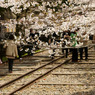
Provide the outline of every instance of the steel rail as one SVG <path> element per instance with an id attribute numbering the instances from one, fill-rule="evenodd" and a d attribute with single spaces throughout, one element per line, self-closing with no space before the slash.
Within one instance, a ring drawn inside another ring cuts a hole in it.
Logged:
<path id="1" fill-rule="evenodd" d="M 25 88 L 38 80 L 51 72 L 57 68 L 61 66 L 66 63 L 67 63 L 72 59 L 66 59 L 68 60 L 64 60 L 66 61 L 62 63 L 48 71 L 40 76 L 29 82 L 23 86 L 17 89 L 10 93 L 8 94 L 11 95 L 12 95 L 21 90 Z"/>
<path id="2" fill-rule="evenodd" d="M 40 69 L 58 60 L 64 57 L 66 55 L 64 55 L 60 57 L 56 59 L 55 59 L 48 63 L 37 68 L 19 77 L 11 81 L 0 86 L 0 88 L 4 88 L 2 87 L 9 85 L 14 82 L 24 77 L 25 76 L 30 74 L 38 70 L 39 69 Z M 37 80 L 43 77 L 55 69 L 66 63 L 68 63 L 68 61 L 72 60 L 70 59 L 66 60 L 64 60 L 66 61 L 57 66 L 53 68 L 47 72 L 35 79 L 21 87 L 9 94 L 10 95 L 12 95 L 22 89 L 33 83 Z M 91 46 L 89 49 L 92 48 Z"/>
<path id="3" fill-rule="evenodd" d="M 46 66 L 47 65 L 48 65 L 64 57 L 65 55 L 62 56 L 62 57 L 55 59 L 48 63 L 37 68 L 25 74 L 21 75 L 21 76 L 10 81 L 0 86 L 0 89 L 8 85 L 9 85 L 14 82 L 26 76 L 27 75 L 28 75 L 38 70 L 39 69 L 40 69 Z M 92 48 L 91 46 L 89 49 Z"/>
<path id="4" fill-rule="evenodd" d="M 52 60 L 51 62 L 41 66 L 42 67 L 39 67 L 23 75 L 11 81 L 4 84 L 0 86 L 0 88 L 2 88 L 7 85 L 14 82 L 27 75 L 37 70 L 42 68 L 47 65 L 48 65 L 53 62 L 57 60 L 56 58 L 56 60 Z M 39 51 L 41 52 L 45 51 L 44 49 L 43 51 Z M 89 49 L 92 48 L 91 46 Z M 63 57 L 65 56 L 64 54 Z M 39 53 L 39 52 L 38 51 L 38 53 Z"/>
<path id="5" fill-rule="evenodd" d="M 71 58 L 64 61 L 66 62 L 61 63 L 61 64 L 53 68 L 42 75 L 29 82 L 23 86 L 15 90 L 8 95 L 12 95 L 21 90 L 32 84 L 38 80 L 51 72 L 57 68 L 61 66 L 66 63 L 70 63 L 69 62 L 71 59 Z M 92 47 L 89 47 L 90 50 Z M 83 51 L 83 53 L 84 53 L 84 52 Z"/>
<path id="6" fill-rule="evenodd" d="M 48 50 L 50 49 L 44 49 L 46 50 L 42 50 L 38 52 L 35 52 L 34 55 Z M 6 62 L 2 62 L 5 64 L 0 64 L 0 67 L 2 67 L 6 65 L 5 63 L 8 62 L 7 60 Z M 29 56 L 31 55 L 27 55 L 22 58 L 24 58 Z M 16 60 L 20 59 L 18 58 L 14 59 Z"/>
<path id="7" fill-rule="evenodd" d="M 8 85 L 9 85 L 14 82 L 26 76 L 27 75 L 28 75 L 44 67 L 60 59 L 64 57 L 64 55 L 56 59 L 54 59 L 50 62 L 48 62 L 48 63 L 41 66 L 33 70 L 28 72 L 29 73 L 24 74 L 17 78 L 13 79 L 13 80 L 6 83 L 0 86 L 0 89 Z"/>

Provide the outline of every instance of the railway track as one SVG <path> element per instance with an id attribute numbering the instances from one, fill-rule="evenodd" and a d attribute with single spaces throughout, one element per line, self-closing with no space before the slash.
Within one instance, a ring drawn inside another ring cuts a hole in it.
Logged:
<path id="1" fill-rule="evenodd" d="M 24 95 L 22 94 L 29 95 L 95 95 L 95 81 L 94 83 L 95 73 L 94 69 L 95 65 L 95 61 L 93 63 L 89 61 L 93 61 L 94 60 L 89 60 L 89 56 L 87 61 L 84 60 L 78 63 L 79 62 L 68 62 L 68 64 L 64 64 L 59 68 L 57 68 L 51 72 L 48 76 L 46 76 L 43 78 L 42 78 L 33 84 L 26 88 L 16 93 L 16 95 Z M 40 75 L 42 74 L 38 73 L 36 74 Z M 91 57 L 93 58 L 95 59 L 95 57 Z M 82 63 L 85 62 L 87 63 Z M 93 52 L 92 53 L 93 55 Z"/>
<path id="2" fill-rule="evenodd" d="M 2 84 L 12 80 L 18 77 L 19 76 L 20 76 L 38 67 L 39 67 L 39 66 L 44 64 L 42 61 L 48 60 L 46 61 L 50 62 L 51 60 L 51 58 L 49 57 L 46 58 L 38 57 L 35 58 L 34 56 L 27 56 L 29 57 L 24 57 L 23 60 L 15 60 L 14 62 L 13 73 L 9 74 L 11 73 L 8 73 L 8 66 L 6 63 L 4 66 L 0 66 L 0 85 L 2 85 Z M 42 51 L 41 52 L 34 55 L 36 56 L 38 54 L 39 55 L 43 55 L 43 52 L 45 53 L 47 51 L 44 51 L 46 50 Z M 47 55 L 48 57 L 48 54 Z"/>
<path id="3" fill-rule="evenodd" d="M 65 56 L 61 56 L 61 57 L 56 58 L 46 64 L 43 65 L 33 70 L 32 70 L 29 72 L 15 79 L 0 86 L 1 92 L 1 93 L 5 92 L 4 93 L 8 95 L 12 95 L 21 90 L 35 82 L 46 75 L 47 75 L 51 72 L 59 67 L 60 67 L 64 64 L 69 62 L 71 59 L 72 58 L 66 59 L 62 58 Z M 40 69 L 42 72 L 46 72 L 45 73 L 38 76 L 39 75 L 35 76 L 35 72 L 39 71 Z M 44 69 L 48 66 L 52 67 L 48 69 L 49 70 Z M 6 93 L 6 89 L 10 89 L 10 91 Z M 15 87 L 16 84 L 16 89 Z M 4 94 L 0 94 L 2 95 Z M 32 78 L 34 79 L 31 79 Z"/>
<path id="4" fill-rule="evenodd" d="M 37 52 L 33 53 L 34 55 L 38 54 L 42 52 L 44 52 L 50 49 L 43 49 Z M 2 67 L 6 65 L 7 64 L 0 64 L 0 67 Z M 22 58 L 24 58 L 29 56 L 31 55 L 27 55 Z M 19 58 L 18 58 L 14 60 L 19 60 Z M 4 62 L 4 63 L 8 63 L 6 62 L 8 61 Z"/>
<path id="5" fill-rule="evenodd" d="M 67 60 L 66 61 L 64 60 L 64 62 L 62 62 L 60 65 L 59 62 L 58 63 L 55 63 L 55 62 L 57 62 L 58 60 L 60 60 L 60 59 L 62 60 L 63 56 L 60 57 L 59 58 L 57 58 L 51 61 L 52 61 L 47 63 L 47 64 L 45 64 L 7 83 L 6 83 L 1 86 L 0 86 L 1 92 L 4 92 L 5 89 L 12 89 L 13 88 L 13 90 L 14 90 L 14 86 L 16 85 L 16 88 L 15 88 L 16 90 L 15 91 L 12 91 L 12 90 L 7 94 L 12 95 L 23 88 L 29 85 L 30 83 L 34 83 L 37 80 L 46 75 L 52 71 L 57 68 L 60 67 L 63 64 L 70 60 Z M 44 67 L 46 67 L 46 66 L 54 66 L 54 67 L 52 67 L 52 69 L 49 70 L 45 70 L 46 72 L 40 76 L 37 75 L 37 78 L 35 78 L 35 76 L 32 76 L 32 77 L 34 77 L 34 79 L 32 79 L 32 81 L 29 82 L 29 83 L 27 83 L 29 81 L 29 79 L 31 79 L 31 75 L 33 75 L 33 73 L 36 71 L 37 72 L 37 70 L 40 70 L 41 69 L 43 71 L 45 68 Z M 23 85 L 23 81 L 25 81 L 26 82 L 26 84 Z M 27 80 L 27 77 L 28 77 L 28 80 Z M 14 82 L 16 82 L 14 83 Z M 22 84 L 21 83 L 22 82 Z M 54 63 L 55 63 L 55 64 Z M 30 78 L 29 77 L 30 77 Z M 19 83 L 20 83 L 20 84 Z M 22 85 L 23 85 L 23 86 Z M 18 87 L 17 87 L 18 86 Z M 17 88 L 17 89 L 16 88 Z"/>
<path id="6" fill-rule="evenodd" d="M 27 65 L 32 66 L 27 68 L 29 69 L 29 68 L 34 70 L 28 72 L 28 73 L 25 74 L 20 76 L 21 77 L 17 77 L 12 80 L 13 79 L 10 79 L 9 75 L 8 77 L 9 79 L 13 81 L 6 82 L 6 83 L 1 85 L 0 88 L 0 89 L 5 86 L 23 77 L 26 75 L 27 75 L 34 72 L 39 69 L 45 66 L 50 64 L 55 61 L 56 61 L 62 57 L 63 56 L 60 57 L 56 56 L 58 57 L 54 58 L 55 59 L 51 61 L 51 58 L 47 56 L 49 55 L 46 56 L 48 57 L 43 58 L 43 56 L 42 57 L 41 55 L 42 54 L 43 55 L 42 53 L 43 51 L 39 52 L 41 53 L 39 58 L 38 56 L 37 58 L 36 54 L 34 57 L 35 58 L 36 56 L 36 60 L 37 59 L 41 58 L 42 60 L 43 61 L 45 62 L 43 62 L 40 63 L 41 66 L 36 67 L 36 68 L 35 70 L 33 66 L 30 65 L 34 64 L 31 62 L 32 63 L 27 63 L 29 62 L 25 63 L 24 62 L 24 66 L 26 64 L 26 66 L 29 66 Z M 19 65 L 23 66 L 23 63 L 22 61 L 22 64 L 19 64 L 17 63 L 13 65 L 18 67 Z M 28 60 L 30 59 L 26 57 L 24 58 L 25 60 L 23 61 L 27 60 Z M 7 77 L 6 78 L 5 76 L 4 80 L 8 78 Z M 6 70 L 8 68 L 6 67 L 5 67 Z M 47 61 L 46 64 L 45 63 L 46 60 Z M 33 59 L 31 60 L 32 61 L 33 61 Z M 29 58 L 31 59 L 31 57 Z M 37 53 L 37 55 L 38 55 L 38 54 Z M 49 58 L 49 59 L 48 60 L 48 58 Z M 38 61 L 38 63 L 39 63 L 39 62 Z M 43 66 L 43 64 L 44 64 L 44 65 Z M 14 76 L 15 76 L 15 75 L 14 74 Z M 17 76 L 17 75 L 16 74 L 16 76 Z M 2 79 L 3 81 L 3 78 Z M 3 69 L 4 69 L 4 68 L 3 68 Z"/>

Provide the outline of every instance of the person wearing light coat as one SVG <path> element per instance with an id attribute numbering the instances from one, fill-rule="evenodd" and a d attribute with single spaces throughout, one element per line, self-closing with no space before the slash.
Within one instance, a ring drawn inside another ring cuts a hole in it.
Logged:
<path id="1" fill-rule="evenodd" d="M 14 59 L 18 56 L 17 46 L 14 41 L 14 37 L 15 36 L 11 35 L 9 36 L 9 40 L 8 40 L 6 44 L 5 42 L 4 48 L 6 48 L 6 56 L 8 59 L 9 68 L 9 72 L 12 73 L 13 67 L 13 63 Z"/>

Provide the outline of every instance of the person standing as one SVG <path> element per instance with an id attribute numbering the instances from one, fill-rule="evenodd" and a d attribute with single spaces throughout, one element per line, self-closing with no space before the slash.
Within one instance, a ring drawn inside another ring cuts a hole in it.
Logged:
<path id="1" fill-rule="evenodd" d="M 32 36 L 33 40 L 34 39 L 35 33 L 36 32 L 32 29 L 30 29 L 30 35 L 28 36 Z"/>
<path id="2" fill-rule="evenodd" d="M 6 48 L 6 57 L 8 58 L 9 72 L 10 73 L 12 73 L 13 69 L 13 62 L 16 56 L 17 58 L 18 55 L 17 46 L 14 41 L 14 36 L 12 34 L 9 36 L 9 40 L 8 40 L 6 44 L 5 42 L 4 48 Z"/>

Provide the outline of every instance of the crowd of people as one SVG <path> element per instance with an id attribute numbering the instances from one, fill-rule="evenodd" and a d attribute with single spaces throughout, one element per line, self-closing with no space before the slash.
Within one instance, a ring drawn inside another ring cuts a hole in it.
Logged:
<path id="1" fill-rule="evenodd" d="M 72 47 L 79 46 L 83 45 L 83 44 L 82 40 L 86 40 L 88 41 L 89 39 L 93 40 L 93 36 L 90 34 L 87 35 L 85 32 L 81 35 L 83 36 L 79 35 L 79 30 L 81 29 L 77 28 L 73 31 L 68 30 L 64 31 L 60 31 L 56 32 L 51 30 L 51 29 L 48 28 L 50 31 L 44 29 L 39 31 L 31 29 L 30 28 L 30 32 L 28 36 L 23 36 L 21 32 L 13 34 L 10 35 L 7 42 L 6 40 L 5 43 L 4 48 L 6 48 L 6 57 L 8 58 L 9 64 L 9 72 L 12 72 L 13 65 L 13 61 L 15 58 L 15 57 L 19 56 L 20 59 L 22 59 L 22 55 L 21 52 L 24 50 L 25 53 L 26 52 L 31 55 L 33 55 L 33 52 L 37 49 L 41 49 L 43 47 L 52 47 L 50 46 L 55 47 L 55 46 L 58 47 L 63 47 L 67 46 L 71 47 L 72 45 Z M 51 50 L 53 51 L 49 51 L 51 59 L 52 58 L 53 58 L 55 54 L 56 53 L 57 53 L 59 52 L 54 50 L 56 49 Z M 26 48 L 25 49 L 25 51 L 24 48 L 26 45 L 28 47 Z M 62 53 L 64 53 L 64 49 L 62 49 Z M 2 63 L 1 59 L 0 58 L 0 63 Z M 68 52 L 67 50 L 66 52 Z"/>

